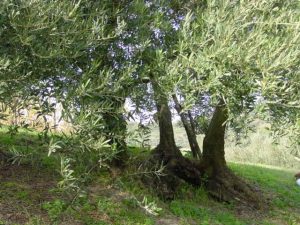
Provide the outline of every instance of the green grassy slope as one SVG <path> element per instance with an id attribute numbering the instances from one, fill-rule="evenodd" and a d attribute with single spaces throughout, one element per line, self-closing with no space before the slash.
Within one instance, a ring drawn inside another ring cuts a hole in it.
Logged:
<path id="1" fill-rule="evenodd" d="M 230 163 L 229 165 L 233 171 L 261 189 L 269 200 L 270 207 L 268 211 L 254 211 L 247 208 L 232 204 L 219 203 L 209 198 L 206 192 L 201 188 L 195 188 L 184 184 L 173 201 L 164 202 L 157 198 L 154 193 L 142 186 L 137 176 L 132 174 L 130 167 L 124 171 L 103 170 L 93 176 L 86 188 L 86 194 L 69 205 L 70 201 L 57 187 L 57 182 L 61 179 L 59 175 L 59 163 L 56 158 L 47 158 L 47 146 L 38 138 L 35 132 L 22 131 L 15 136 L 8 135 L 6 130 L 1 129 L 0 134 L 0 150 L 21 149 L 26 153 L 35 152 L 28 158 L 24 158 L 13 165 L 0 163 L 0 224 L 25 224 L 29 225 L 48 224 L 85 224 L 89 225 L 112 224 L 198 224 L 207 225 L 262 224 L 282 224 L 293 225 L 300 224 L 300 187 L 296 186 L 293 176 L 294 171 L 281 168 L 271 168 L 266 166 L 250 165 L 238 163 Z M 141 158 L 138 148 L 132 148 L 131 153 L 131 163 L 135 163 L 136 157 Z M 34 156 L 39 158 L 29 158 Z"/>

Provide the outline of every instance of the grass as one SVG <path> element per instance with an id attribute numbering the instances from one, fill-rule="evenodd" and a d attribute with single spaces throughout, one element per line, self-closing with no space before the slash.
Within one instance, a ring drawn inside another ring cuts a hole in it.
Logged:
<path id="1" fill-rule="evenodd" d="M 278 208 L 294 208 L 300 210 L 300 188 L 295 183 L 294 176 L 293 178 L 294 173 L 290 170 L 286 170 L 282 168 L 268 168 L 260 166 L 239 164 L 235 163 L 230 164 L 231 169 L 235 171 L 239 175 L 253 182 L 256 182 L 259 186 L 264 187 L 264 190 L 268 193 L 276 193 L 276 199 L 274 196 L 270 196 L 273 204 L 275 206 Z"/>
<path id="2" fill-rule="evenodd" d="M 39 132 L 29 129 L 18 128 L 16 135 L 11 135 L 9 128 L 6 126 L 2 126 L 0 129 L 0 150 L 2 149 L 9 152 L 14 156 L 12 159 L 13 164 L 19 164 L 21 163 L 26 164 L 30 164 L 34 163 L 34 167 L 42 167 L 50 170 L 54 170 L 58 168 L 59 164 L 58 160 L 53 157 L 47 157 L 48 151 L 48 145 L 42 137 Z"/>
<path id="3" fill-rule="evenodd" d="M 26 160 L 20 162 L 20 165 L 0 165 L 0 224 L 22 224 L 31 225 L 54 224 L 73 224 L 102 225 L 109 224 L 130 225 L 178 224 L 221 225 L 240 225 L 261 224 L 265 225 L 278 224 L 295 225 L 300 223 L 300 189 L 295 183 L 293 176 L 295 167 L 291 169 L 262 165 L 254 165 L 254 161 L 245 161 L 237 163 L 229 163 L 230 168 L 237 174 L 261 189 L 270 201 L 270 211 L 252 211 L 233 204 L 225 204 L 211 200 L 203 188 L 196 188 L 186 184 L 181 187 L 174 200 L 163 202 L 153 192 L 142 185 L 136 175 L 133 175 L 130 167 L 124 171 L 119 171 L 119 175 L 115 177 L 108 170 L 102 170 L 93 176 L 86 188 L 87 194 L 80 196 L 71 206 L 69 200 L 57 188 L 57 183 L 60 178 L 57 172 L 59 168 L 55 158 L 47 157 L 47 145 L 38 137 L 38 133 L 30 131 L 22 130 L 15 136 L 10 136 L 5 128 L 0 130 L 0 149 L 7 150 L 13 147 L 30 154 L 34 151 L 41 163 L 32 165 Z M 130 148 L 131 163 L 146 157 L 148 153 L 147 150 L 141 153 L 139 148 Z M 265 142 L 265 149 L 272 149 L 269 142 Z M 176 134 L 183 134 L 178 126 Z M 249 144 L 252 148 L 255 144 Z M 153 212 L 159 213 L 153 216 Z"/>

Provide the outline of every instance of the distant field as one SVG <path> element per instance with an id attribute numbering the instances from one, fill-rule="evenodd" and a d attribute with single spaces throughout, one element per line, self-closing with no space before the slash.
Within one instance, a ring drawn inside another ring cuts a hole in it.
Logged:
<path id="1" fill-rule="evenodd" d="M 282 138 L 278 140 L 276 145 L 274 141 L 270 135 L 270 132 L 266 128 L 266 124 L 260 123 L 256 123 L 257 129 L 255 133 L 251 133 L 247 139 L 241 141 L 239 145 L 236 144 L 233 134 L 229 133 L 227 136 L 225 144 L 225 154 L 227 161 L 236 162 L 259 164 L 271 165 L 280 167 L 289 168 L 300 170 L 300 161 L 297 160 L 291 152 L 296 149 L 291 149 L 288 142 L 287 138 Z M 184 128 L 178 125 L 179 124 L 174 124 L 174 132 L 177 145 L 184 150 L 189 150 L 189 145 L 187 137 Z M 151 130 L 149 144 L 151 147 L 155 147 L 159 141 L 159 134 L 157 125 L 149 126 Z M 203 141 L 204 135 L 198 135 L 197 138 L 201 148 Z M 131 131 L 137 128 L 136 124 L 131 123 L 129 126 L 129 130 Z"/>

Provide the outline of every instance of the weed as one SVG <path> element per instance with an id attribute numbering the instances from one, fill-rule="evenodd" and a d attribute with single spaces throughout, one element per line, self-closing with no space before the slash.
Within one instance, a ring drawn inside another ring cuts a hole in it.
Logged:
<path id="1" fill-rule="evenodd" d="M 37 216 L 35 216 L 29 219 L 29 221 L 24 225 L 44 225 L 45 224 L 41 218 Z"/>
<path id="2" fill-rule="evenodd" d="M 57 199 L 51 202 L 47 202 L 42 205 L 42 208 L 47 211 L 48 215 L 51 220 L 51 221 L 56 222 L 59 218 L 63 212 L 65 208 L 66 205 L 65 202 L 59 199 Z"/>
<path id="3" fill-rule="evenodd" d="M 16 193 L 16 197 L 21 200 L 25 201 L 30 199 L 30 193 L 24 190 L 23 191 L 19 191 Z"/>

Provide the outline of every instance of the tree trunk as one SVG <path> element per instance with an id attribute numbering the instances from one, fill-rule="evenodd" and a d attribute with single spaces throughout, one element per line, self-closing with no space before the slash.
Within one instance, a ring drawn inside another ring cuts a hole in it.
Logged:
<path id="1" fill-rule="evenodd" d="M 56 131 L 58 127 L 57 120 L 56 116 L 57 118 L 57 112 L 56 114 L 57 110 L 57 106 L 56 102 L 55 102 L 53 114 L 53 127 L 54 131 Z"/>
<path id="2" fill-rule="evenodd" d="M 175 142 L 174 133 L 172 123 L 172 116 L 168 104 L 168 98 L 153 76 L 150 79 L 154 92 L 154 97 L 158 112 L 158 118 L 160 137 L 159 143 L 150 158 L 145 161 L 139 168 L 144 168 L 148 171 L 163 166 L 165 175 L 158 177 L 156 174 L 152 176 L 143 176 L 143 180 L 145 184 L 155 189 L 159 195 L 165 198 L 173 198 L 180 183 L 184 181 L 195 186 L 199 186 L 204 185 L 211 196 L 221 201 L 230 202 L 234 200 L 252 207 L 260 208 L 263 201 L 261 197 L 254 188 L 249 185 L 230 171 L 226 164 L 224 148 L 224 142 L 226 123 L 228 116 L 225 103 L 222 100 L 216 107 L 203 143 L 203 155 L 201 161 L 196 161 L 183 157 Z"/>
<path id="3" fill-rule="evenodd" d="M 160 137 L 159 146 L 158 146 L 164 153 L 165 157 L 170 158 L 168 157 L 178 156 L 182 154 L 176 146 L 174 137 L 174 133 L 172 123 L 172 118 L 170 110 L 166 102 L 162 103 L 157 104 L 158 114 L 159 127 Z"/>
<path id="4" fill-rule="evenodd" d="M 175 108 L 177 112 L 180 116 L 187 135 L 192 154 L 195 159 L 200 159 L 201 157 L 201 151 L 197 141 L 197 139 L 193 122 L 190 114 L 190 117 L 189 114 L 182 112 L 182 107 L 178 100 L 177 96 L 174 93 L 172 96 L 175 104 Z"/>
<path id="5" fill-rule="evenodd" d="M 228 118 L 228 114 L 225 103 L 222 99 L 217 105 L 212 118 L 206 135 L 203 142 L 203 159 L 201 167 L 206 176 L 206 187 L 211 196 L 219 200 L 229 202 L 235 200 L 253 207 L 258 208 L 262 208 L 262 196 L 250 185 L 237 176 L 228 168 L 226 164 L 224 147 L 225 141 L 225 134 L 226 122 Z"/>
<path id="6" fill-rule="evenodd" d="M 154 96 L 158 112 L 158 118 L 160 137 L 159 143 L 153 153 L 154 162 L 155 161 L 163 162 L 163 165 L 166 167 L 167 173 L 186 181 L 187 182 L 197 186 L 200 185 L 200 172 L 196 167 L 194 162 L 184 157 L 181 153 L 175 142 L 173 127 L 172 122 L 172 117 L 170 109 L 168 105 L 168 99 L 164 92 L 160 88 L 157 82 L 153 79 L 150 80 L 152 84 L 154 92 Z"/>
<path id="7" fill-rule="evenodd" d="M 154 93 L 158 115 L 159 130 L 160 136 L 159 143 L 157 147 L 158 151 L 159 151 L 164 154 L 163 155 L 165 159 L 169 159 L 173 157 L 178 157 L 182 156 L 181 152 L 180 151 L 177 147 L 175 141 L 173 128 L 172 121 L 172 115 L 168 105 L 168 99 L 162 91 L 160 91 L 160 88 L 156 81 L 152 79 L 153 80 L 151 80 L 154 91 Z"/>
<path id="8" fill-rule="evenodd" d="M 195 122 L 193 118 L 190 110 L 188 110 L 188 115 L 190 122 L 193 133 L 196 135 L 196 127 Z"/>
<path id="9" fill-rule="evenodd" d="M 206 166 L 206 172 L 210 176 L 215 176 L 222 172 L 223 168 L 226 166 L 225 155 L 224 147 L 225 141 L 224 142 L 225 134 L 226 122 L 228 118 L 227 111 L 224 102 L 220 101 L 221 102 L 217 105 L 210 123 L 207 132 L 203 141 L 203 161 Z"/>

